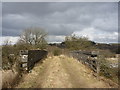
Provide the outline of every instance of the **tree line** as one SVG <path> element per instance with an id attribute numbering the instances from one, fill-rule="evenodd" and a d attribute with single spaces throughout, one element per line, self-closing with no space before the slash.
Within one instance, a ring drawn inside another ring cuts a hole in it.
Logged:
<path id="1" fill-rule="evenodd" d="M 35 27 L 32 27 L 24 29 L 19 37 L 19 38 L 16 44 L 12 45 L 9 40 L 6 40 L 4 43 L 4 45 L 2 45 L 2 59 L 3 63 L 2 61 L 3 66 L 7 66 L 11 64 L 13 65 L 16 59 L 13 60 L 14 61 L 9 60 L 9 56 L 10 54 L 14 54 L 16 57 L 17 58 L 18 55 L 19 57 L 19 51 L 22 50 L 37 49 L 47 49 L 49 46 L 46 39 L 48 35 L 48 34 L 43 28 Z M 82 49 L 91 48 L 93 43 L 87 38 L 85 37 L 78 37 L 74 35 L 70 35 L 72 36 L 67 37 L 69 36 L 66 36 L 65 41 L 64 40 L 66 48 L 70 50 L 77 50 Z M 54 54 L 57 55 L 59 51 L 57 50 L 55 50 Z"/>

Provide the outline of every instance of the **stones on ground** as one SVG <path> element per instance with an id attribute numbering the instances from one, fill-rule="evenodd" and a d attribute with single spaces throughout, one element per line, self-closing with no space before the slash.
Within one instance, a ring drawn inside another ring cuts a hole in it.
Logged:
<path id="1" fill-rule="evenodd" d="M 78 61 L 73 58 L 70 58 L 66 56 L 62 55 L 59 56 L 49 57 L 44 61 L 45 62 L 39 65 L 39 64 L 32 70 L 34 71 L 25 77 L 27 78 L 23 80 L 25 81 L 20 84 L 24 84 L 20 86 L 22 87 L 26 87 L 41 88 L 80 88 L 84 87 L 82 88 L 88 88 L 86 87 L 90 88 L 99 87 L 101 88 L 104 87 L 108 87 L 110 86 L 105 86 L 105 82 L 104 81 L 100 81 L 96 79 L 97 78 L 92 75 L 93 73 L 92 71 Z"/>

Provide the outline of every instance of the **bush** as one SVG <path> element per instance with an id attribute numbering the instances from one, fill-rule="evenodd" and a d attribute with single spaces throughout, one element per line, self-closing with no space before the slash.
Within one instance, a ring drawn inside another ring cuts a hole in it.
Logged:
<path id="1" fill-rule="evenodd" d="M 108 58 L 115 57 L 115 53 L 112 52 L 108 50 L 101 50 L 100 52 L 102 56 L 105 56 L 103 57 Z"/>
<path id="2" fill-rule="evenodd" d="M 56 56 L 60 55 L 62 53 L 60 49 L 56 49 L 53 51 L 53 55 Z"/>
<path id="3" fill-rule="evenodd" d="M 110 67 L 110 65 L 109 61 L 105 60 L 105 56 L 100 55 L 102 56 L 98 57 L 101 59 L 99 59 L 100 69 L 100 73 L 99 74 L 106 77 L 107 78 L 108 78 L 114 81 L 114 82 L 118 82 L 118 68 L 116 67 L 117 68 L 113 67 Z"/>
<path id="4" fill-rule="evenodd" d="M 103 75 L 108 78 L 111 78 L 110 69 L 106 64 L 101 64 L 100 69 L 100 74 Z"/>
<path id="5" fill-rule="evenodd" d="M 94 45 L 95 43 L 91 41 L 86 37 L 78 37 L 74 35 L 72 36 L 66 37 L 65 39 L 65 43 L 66 47 L 70 50 L 85 50 L 86 48 L 86 50 L 90 49 L 94 49 L 95 48 Z"/>

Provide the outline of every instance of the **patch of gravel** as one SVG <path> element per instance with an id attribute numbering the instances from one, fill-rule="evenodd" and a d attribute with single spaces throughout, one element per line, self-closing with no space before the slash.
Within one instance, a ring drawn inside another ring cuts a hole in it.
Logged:
<path id="1" fill-rule="evenodd" d="M 73 58 L 72 58 L 62 55 L 58 56 L 49 57 L 46 59 L 41 63 L 36 64 L 36 65 L 33 69 L 31 73 L 25 75 L 22 81 L 17 87 L 18 88 L 110 88 L 110 87 L 107 82 L 106 84 L 105 82 L 100 80 L 96 77 L 95 77 L 93 72 L 87 67 L 77 60 Z"/>

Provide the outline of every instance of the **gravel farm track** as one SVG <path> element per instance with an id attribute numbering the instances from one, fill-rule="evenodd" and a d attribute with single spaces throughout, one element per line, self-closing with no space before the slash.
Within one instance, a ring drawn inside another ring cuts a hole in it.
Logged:
<path id="1" fill-rule="evenodd" d="M 44 60 L 43 61 L 36 64 L 31 73 L 25 74 L 18 85 L 15 86 L 15 88 L 112 88 L 116 87 L 117 88 L 116 84 L 115 86 L 111 81 L 108 81 L 104 78 L 103 77 L 99 78 L 94 75 L 94 72 L 80 62 L 73 58 L 72 58 L 62 55 L 58 56 L 49 57 Z"/>

